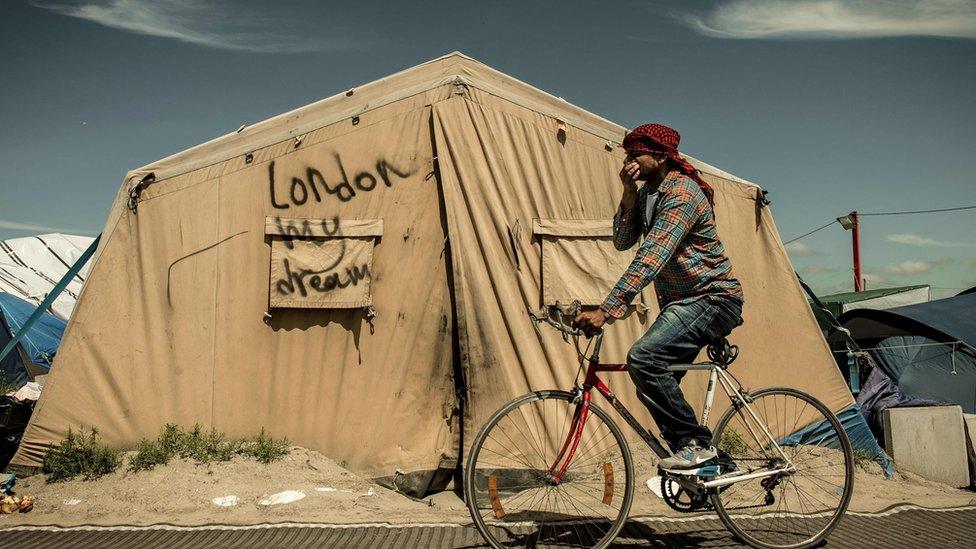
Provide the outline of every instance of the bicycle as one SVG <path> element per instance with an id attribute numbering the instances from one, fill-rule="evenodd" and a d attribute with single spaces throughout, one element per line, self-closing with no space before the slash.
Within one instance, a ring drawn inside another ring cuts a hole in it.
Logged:
<path id="1" fill-rule="evenodd" d="M 568 343 L 572 337 L 580 363 L 572 391 L 551 390 L 530 392 L 507 403 L 492 415 L 473 440 L 464 473 L 465 499 L 476 528 L 492 547 L 606 547 L 618 536 L 628 517 L 634 497 L 634 465 L 630 447 L 615 419 L 593 402 L 592 389 L 604 397 L 658 459 L 671 456 L 659 440 L 632 415 L 598 374 L 626 371 L 626 364 L 600 364 L 603 330 L 590 340 L 593 350 L 589 356 L 578 346 L 582 333 L 563 322 L 567 316 L 562 310 L 558 321 L 549 308 L 530 314 L 535 327 L 544 322 L 559 330 Z M 741 541 L 758 548 L 806 548 L 823 541 L 840 522 L 853 494 L 853 458 L 850 442 L 836 416 L 816 398 L 797 390 L 779 387 L 747 392 L 728 369 L 739 353 L 725 338 L 707 346 L 709 362 L 671 366 L 672 371 L 709 371 L 709 380 L 700 423 L 707 424 L 717 384 L 722 386 L 731 404 L 716 424 L 714 441 L 719 450 L 718 465 L 693 477 L 659 470 L 661 496 L 667 505 L 679 512 L 715 511 L 728 530 Z"/>

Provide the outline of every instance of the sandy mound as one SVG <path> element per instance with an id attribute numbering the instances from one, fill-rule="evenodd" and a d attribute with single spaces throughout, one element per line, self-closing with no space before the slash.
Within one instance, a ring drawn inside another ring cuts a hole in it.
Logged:
<path id="1" fill-rule="evenodd" d="M 40 474 L 17 482 L 15 489 L 19 495 L 32 495 L 36 500 L 34 510 L 28 514 L 0 515 L 0 527 L 25 524 L 50 525 L 245 524 L 285 522 L 342 524 L 347 523 L 470 523 L 467 510 L 462 501 L 449 491 L 418 501 L 381 487 L 341 467 L 321 453 L 293 446 L 290 455 L 268 466 L 239 457 L 230 462 L 205 465 L 179 460 L 147 472 L 130 473 L 122 470 L 95 481 L 78 480 L 48 484 Z M 874 512 L 905 502 L 930 507 L 950 507 L 976 504 L 976 493 L 927 481 L 909 473 L 898 473 L 894 479 L 885 480 L 877 464 L 868 463 L 866 467 L 857 469 L 854 496 L 850 506 L 851 511 Z M 632 448 L 637 472 L 633 516 L 679 516 L 644 486 L 644 481 L 655 474 L 656 459 L 651 458 L 650 451 L 635 444 Z M 259 501 L 285 491 L 301 492 L 305 497 L 297 501 L 275 505 L 261 505 Z M 213 499 L 236 495 L 237 505 L 226 507 L 216 505 Z"/>
<path id="2" fill-rule="evenodd" d="M 337 523 L 386 522 L 392 523 L 466 521 L 467 512 L 460 500 L 451 493 L 422 501 L 417 501 L 376 485 L 341 467 L 321 453 L 293 446 L 289 455 L 269 465 L 239 457 L 229 462 L 200 465 L 184 460 L 175 459 L 165 466 L 133 473 L 120 470 L 94 481 L 75 480 L 48 484 L 40 474 L 18 481 L 15 490 L 20 495 L 30 494 L 36 498 L 34 510 L 26 514 L 2 515 L 0 525 L 35 524 L 77 525 L 84 524 L 140 525 L 164 523 L 183 525 L 214 524 L 246 524 L 280 522 Z M 305 497 L 297 501 L 273 505 L 260 505 L 261 500 L 285 491 L 302 492 Z M 238 504 L 227 507 L 218 506 L 212 500 L 236 495 Z"/>

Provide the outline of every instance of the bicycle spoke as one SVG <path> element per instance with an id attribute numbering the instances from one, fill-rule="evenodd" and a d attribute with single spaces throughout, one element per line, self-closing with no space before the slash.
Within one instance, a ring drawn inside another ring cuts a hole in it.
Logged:
<path id="1" fill-rule="evenodd" d="M 716 429 L 716 440 L 734 442 L 732 457 L 740 466 L 763 461 L 760 456 L 770 456 L 769 467 L 782 467 L 784 457 L 792 465 L 788 473 L 736 483 L 712 498 L 724 523 L 741 537 L 758 545 L 777 547 L 801 545 L 821 539 L 835 527 L 850 499 L 850 480 L 852 472 L 845 434 L 831 414 L 809 396 L 790 390 L 767 390 L 754 393 L 750 405 L 759 420 L 759 429 L 764 423 L 783 455 L 775 451 L 772 443 L 762 444 L 741 435 L 753 423 L 746 410 L 731 410 L 720 421 Z M 772 495 L 772 505 L 766 505 L 768 494 Z"/>
<path id="2" fill-rule="evenodd" d="M 556 455 L 570 437 L 576 436 L 572 419 L 577 406 L 566 392 L 555 397 L 528 397 L 498 413 L 479 436 L 472 448 L 466 473 L 466 482 L 470 483 L 468 505 L 480 533 L 502 545 L 512 543 L 520 546 L 543 547 L 593 547 L 624 525 L 633 487 L 629 452 L 625 455 L 621 445 L 625 443 L 622 435 L 599 408 L 591 407 L 574 450 L 571 438 L 560 463 L 556 463 Z M 565 464 L 571 450 L 573 455 L 559 481 L 550 477 L 550 467 Z"/>

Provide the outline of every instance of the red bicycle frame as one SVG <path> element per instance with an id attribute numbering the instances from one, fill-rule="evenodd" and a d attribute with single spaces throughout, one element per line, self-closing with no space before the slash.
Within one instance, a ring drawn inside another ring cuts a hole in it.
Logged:
<path id="1" fill-rule="evenodd" d="M 577 405 L 565 441 L 548 471 L 554 484 L 559 484 L 571 463 L 582 437 L 584 427 L 588 416 L 592 389 L 595 388 L 620 414 L 624 419 L 641 437 L 644 442 L 661 458 L 667 458 L 670 454 L 656 437 L 644 428 L 619 400 L 608 385 L 596 375 L 601 372 L 620 372 L 627 371 L 627 364 L 600 364 L 599 356 L 603 335 L 602 333 L 596 336 L 593 354 L 588 360 L 589 364 L 586 371 L 582 387 L 577 389 Z"/>

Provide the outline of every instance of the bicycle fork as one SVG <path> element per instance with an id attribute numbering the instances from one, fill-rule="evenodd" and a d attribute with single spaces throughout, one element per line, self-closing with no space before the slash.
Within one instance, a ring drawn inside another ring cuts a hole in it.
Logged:
<path id="1" fill-rule="evenodd" d="M 561 448 L 547 471 L 549 483 L 553 485 L 560 484 L 575 454 L 581 440 L 586 420 L 589 414 L 589 406 L 591 399 L 590 392 L 577 389 L 577 404 L 567 436 Z"/>

